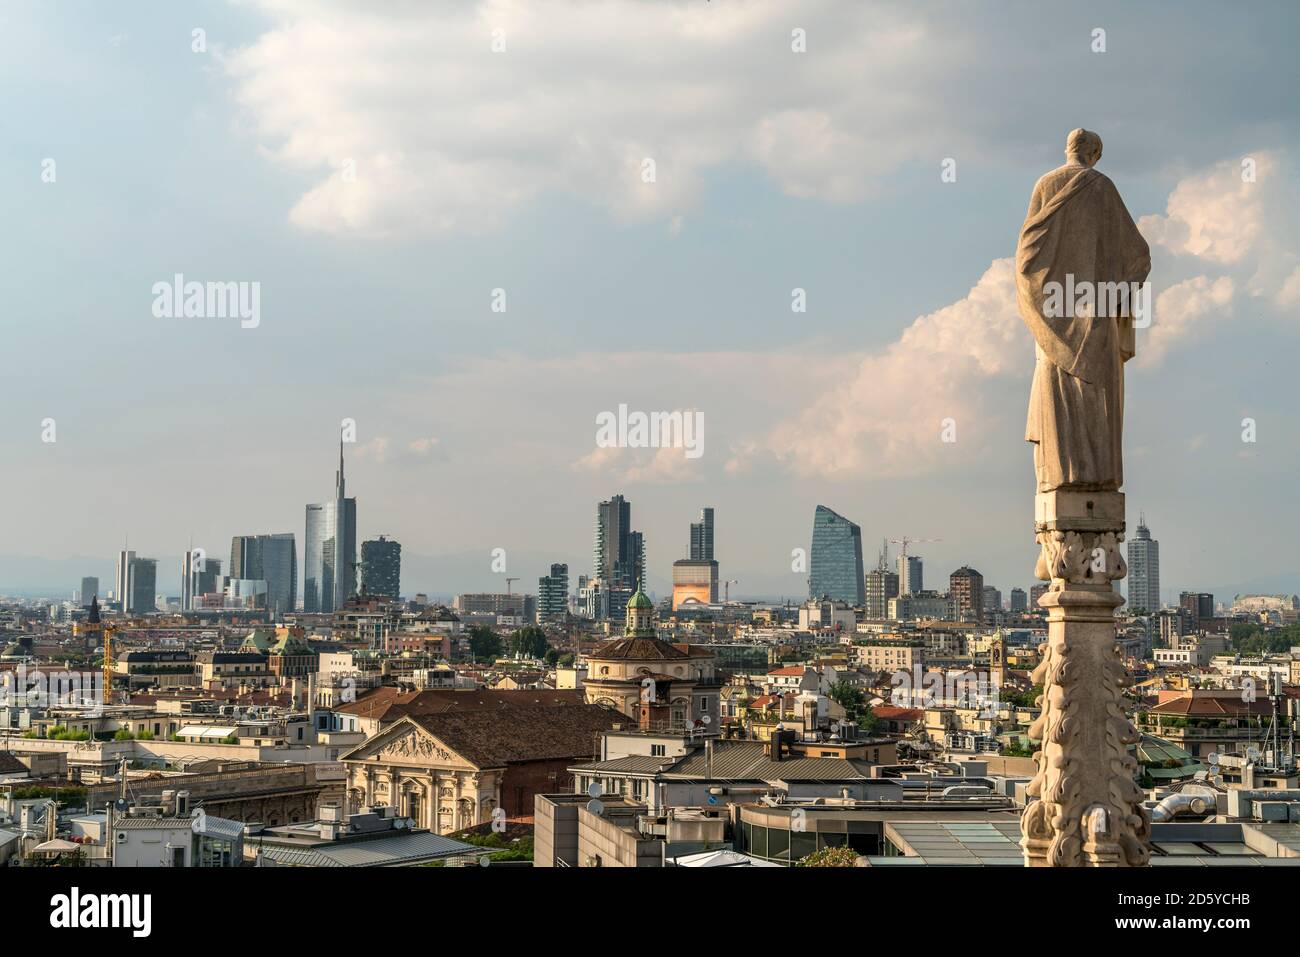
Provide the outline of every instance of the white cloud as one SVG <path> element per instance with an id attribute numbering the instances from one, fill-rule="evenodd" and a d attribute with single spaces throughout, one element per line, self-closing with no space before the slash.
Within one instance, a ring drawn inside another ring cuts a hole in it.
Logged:
<path id="1" fill-rule="evenodd" d="M 1156 295 L 1155 307 L 1151 325 L 1140 342 L 1136 360 L 1143 368 L 1158 365 L 1172 347 L 1185 345 L 1207 333 L 1212 323 L 1231 318 L 1234 283 L 1230 276 L 1221 276 L 1214 280 L 1202 275 L 1177 283 Z"/>
<path id="2" fill-rule="evenodd" d="M 357 460 L 374 462 L 380 464 L 410 465 L 445 461 L 448 457 L 439 439 L 435 437 L 421 437 L 396 444 L 389 435 L 380 435 L 366 442 L 358 444 L 352 454 Z"/>
<path id="3" fill-rule="evenodd" d="M 986 378 L 1032 367 L 1032 346 L 1016 309 L 1013 262 L 1008 258 L 994 261 L 964 299 L 917 319 L 886 350 L 860 358 L 856 369 L 793 417 L 777 425 L 768 436 L 744 449 L 727 465 L 731 472 L 741 472 L 759 454 L 768 454 L 795 473 L 833 477 L 913 474 L 931 470 L 945 455 L 977 448 L 988 427 L 980 384 Z M 941 441 L 945 418 L 955 420 L 957 443 Z"/>
<path id="4" fill-rule="evenodd" d="M 615 483 L 664 485 L 703 481 L 701 459 L 688 458 L 682 448 L 637 449 L 610 447 L 597 447 L 574 463 L 573 469 L 603 477 Z"/>
<path id="5" fill-rule="evenodd" d="M 1260 154 L 1256 159 L 1256 182 L 1244 182 L 1240 162 L 1235 160 L 1224 161 L 1204 172 L 1181 180 L 1169 196 L 1165 215 L 1147 215 L 1138 219 L 1139 228 L 1151 244 L 1162 246 L 1175 255 L 1192 255 L 1220 265 L 1233 265 L 1251 254 L 1264 228 L 1266 195 L 1278 167 L 1271 154 Z"/>
<path id="6" fill-rule="evenodd" d="M 548 191 L 578 195 L 623 218 L 672 220 L 696 201 L 707 173 L 726 164 L 756 164 L 792 196 L 854 202 L 869 193 L 877 177 L 909 159 L 932 163 L 975 138 L 977 119 L 950 105 L 946 72 L 957 69 L 959 39 L 923 24 L 925 13 L 903 5 L 867 8 L 856 4 L 619 2 L 535 4 L 520 0 L 370 6 L 302 0 L 253 0 L 274 22 L 254 43 L 221 57 L 249 126 L 270 157 L 317 178 L 292 208 L 290 220 L 303 229 L 376 236 L 493 229 L 519 204 Z M 809 53 L 791 52 L 791 29 L 807 30 Z M 491 52 L 493 30 L 503 30 L 505 52 Z M 642 163 L 655 160 L 655 182 L 643 182 Z M 935 110 L 950 112 L 944 123 L 933 122 Z M 341 174 L 351 161 L 356 180 Z"/>

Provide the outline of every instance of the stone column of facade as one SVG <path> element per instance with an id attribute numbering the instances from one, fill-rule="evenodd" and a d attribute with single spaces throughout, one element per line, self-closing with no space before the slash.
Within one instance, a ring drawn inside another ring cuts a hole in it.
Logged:
<path id="1" fill-rule="evenodd" d="M 1032 680 L 1043 685 L 1039 717 L 1030 728 L 1030 736 L 1041 743 L 1035 757 L 1039 768 L 1028 788 L 1030 800 L 1021 817 L 1025 866 L 1140 866 L 1148 863 L 1150 819 L 1141 802 L 1143 795 L 1135 780 L 1137 762 L 1127 749 L 1139 739 L 1125 713 L 1122 691 L 1130 682 L 1116 640 L 1114 610 L 1124 602 L 1111 585 L 1127 573 L 1121 550 L 1124 528 L 1124 495 L 1119 492 L 1088 492 L 1059 489 L 1037 494 L 1035 530 L 1041 549 L 1036 576 L 1052 583 L 1038 604 L 1048 611 L 1048 639 Z"/>

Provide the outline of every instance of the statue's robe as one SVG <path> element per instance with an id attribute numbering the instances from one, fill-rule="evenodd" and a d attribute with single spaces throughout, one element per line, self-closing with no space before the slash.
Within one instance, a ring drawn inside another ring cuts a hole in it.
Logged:
<path id="1" fill-rule="evenodd" d="M 1087 490 L 1118 490 L 1122 484 L 1123 363 L 1135 354 L 1132 302 L 1109 318 L 1087 314 L 1049 318 L 1044 311 L 1052 282 L 1065 287 L 1070 273 L 1076 290 L 1084 283 L 1143 283 L 1150 269 L 1149 249 L 1110 179 L 1085 165 L 1068 164 L 1046 174 L 1035 185 L 1016 255 L 1018 308 L 1035 339 L 1037 357 L 1025 438 L 1035 444 L 1035 465 L 1040 493 L 1063 487 Z"/>

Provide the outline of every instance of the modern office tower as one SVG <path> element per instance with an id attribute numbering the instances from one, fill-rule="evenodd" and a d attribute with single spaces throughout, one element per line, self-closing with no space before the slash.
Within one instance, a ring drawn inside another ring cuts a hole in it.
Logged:
<path id="1" fill-rule="evenodd" d="M 253 610 L 268 610 L 269 597 L 268 584 L 265 580 L 227 578 L 225 581 L 223 607 L 230 609 Z"/>
<path id="2" fill-rule="evenodd" d="M 293 533 L 233 536 L 232 540 L 229 576 L 232 580 L 265 581 L 267 585 L 266 594 L 266 609 L 278 618 L 296 609 L 297 580 L 296 540 Z"/>
<path id="3" fill-rule="evenodd" d="M 81 587 L 79 599 L 81 605 L 88 606 L 97 598 L 99 586 L 99 581 L 98 577 L 89 576 L 81 578 Z"/>
<path id="4" fill-rule="evenodd" d="M 714 508 L 706 507 L 701 510 L 700 522 L 690 524 L 690 544 L 689 559 L 693 561 L 712 561 L 714 557 Z"/>
<path id="5" fill-rule="evenodd" d="M 922 561 L 920 557 L 900 554 L 898 561 L 899 594 L 904 595 L 920 593 L 923 589 Z"/>
<path id="6" fill-rule="evenodd" d="M 130 603 L 129 612 L 136 615 L 152 613 L 156 610 L 157 593 L 156 588 L 157 560 L 145 558 L 133 558 L 130 564 Z"/>
<path id="7" fill-rule="evenodd" d="M 205 595 L 219 594 L 222 589 L 222 560 L 208 558 L 202 570 L 197 572 L 193 595 L 195 601 Z"/>
<path id="8" fill-rule="evenodd" d="M 1127 543 L 1128 583 L 1128 613 L 1133 614 L 1141 612 L 1152 613 L 1158 612 L 1161 607 L 1159 577 L 1159 545 L 1157 540 L 1153 539 L 1145 521 L 1144 515 L 1140 515 L 1136 533 Z"/>
<path id="9" fill-rule="evenodd" d="M 1049 587 L 1047 583 L 1042 583 L 1031 586 L 1029 593 L 1028 598 L 1028 610 L 1031 614 L 1043 611 L 1039 605 L 1039 600 Z"/>
<path id="10" fill-rule="evenodd" d="M 1027 593 L 1022 589 L 1017 587 L 1010 590 L 1009 603 L 1009 610 L 1013 613 L 1025 613 L 1027 609 Z"/>
<path id="11" fill-rule="evenodd" d="M 715 560 L 684 559 L 673 562 L 673 573 L 672 607 L 674 611 L 686 603 L 715 604 L 718 598 L 718 564 Z"/>
<path id="12" fill-rule="evenodd" d="M 181 611 L 190 611 L 202 606 L 202 596 L 218 593 L 220 587 L 222 562 L 205 556 L 201 568 L 192 548 L 182 556 L 181 569 L 182 584 L 181 595 Z"/>
<path id="13" fill-rule="evenodd" d="M 354 592 L 356 555 L 356 499 L 345 497 L 343 446 L 341 440 L 335 494 L 333 501 L 307 506 L 304 559 L 304 611 L 308 613 L 330 613 L 341 607 Z"/>
<path id="14" fill-rule="evenodd" d="M 957 620 L 980 622 L 983 618 L 983 577 L 978 571 L 968 566 L 963 566 L 950 575 L 950 583 L 949 594 L 954 604 L 954 610 Z"/>
<path id="15" fill-rule="evenodd" d="M 1184 591 L 1180 593 L 1179 606 L 1186 611 L 1193 631 L 1200 629 L 1202 620 L 1214 618 L 1215 616 L 1213 595 L 1209 593 L 1193 593 Z"/>
<path id="16" fill-rule="evenodd" d="M 866 618 L 876 620 L 887 619 L 889 599 L 899 596 L 899 576 L 885 567 L 879 567 L 867 573 L 865 582 L 866 604 Z"/>
<path id="17" fill-rule="evenodd" d="M 199 567 L 200 563 L 192 546 L 183 553 L 181 564 L 181 612 L 187 612 L 193 610 L 195 597 L 197 593 Z M 201 564 L 206 569 L 206 558 Z"/>
<path id="18" fill-rule="evenodd" d="M 1003 613 L 1003 604 L 1001 592 L 996 587 L 985 585 L 983 589 L 982 618 L 984 623 L 993 625 L 998 623 Z"/>
<path id="19" fill-rule="evenodd" d="M 564 620 L 568 611 L 568 564 L 556 563 L 551 565 L 549 575 L 539 577 L 537 603 L 537 619 L 539 623 L 547 623 Z"/>
<path id="20" fill-rule="evenodd" d="M 114 599 L 117 603 L 122 614 L 129 614 L 132 591 L 131 569 L 135 558 L 135 551 L 123 550 L 118 552 L 115 571 Z"/>
<path id="21" fill-rule="evenodd" d="M 827 507 L 818 504 L 815 511 L 809 572 L 809 598 L 827 597 L 857 606 L 865 605 L 865 584 L 860 527 Z"/>
<path id="22" fill-rule="evenodd" d="M 595 532 L 594 555 L 594 577 L 603 580 L 611 586 L 633 588 L 645 577 L 645 550 L 643 536 L 630 528 L 630 504 L 619 494 L 609 499 L 598 504 Z"/>
<path id="23" fill-rule="evenodd" d="M 401 544 L 382 535 L 377 539 L 363 542 L 361 546 L 361 563 L 363 584 L 367 593 L 372 596 L 384 596 L 397 600 L 400 596 Z"/>

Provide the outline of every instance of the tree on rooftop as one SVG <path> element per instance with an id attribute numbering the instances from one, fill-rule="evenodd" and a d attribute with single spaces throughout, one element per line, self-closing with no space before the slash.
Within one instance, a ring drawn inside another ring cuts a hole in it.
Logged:
<path id="1" fill-rule="evenodd" d="M 825 847 L 802 858 L 797 862 L 796 867 L 853 867 L 857 865 L 858 854 L 849 847 L 842 846 L 838 847 Z"/>

